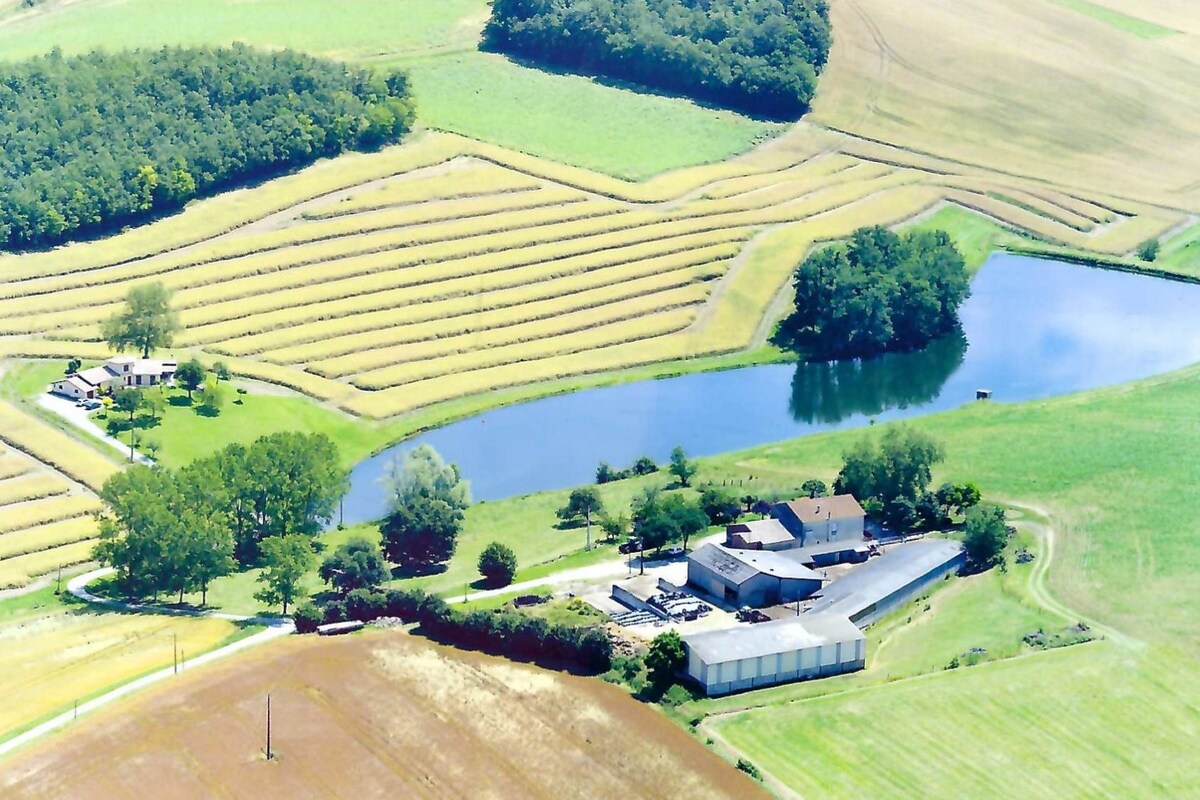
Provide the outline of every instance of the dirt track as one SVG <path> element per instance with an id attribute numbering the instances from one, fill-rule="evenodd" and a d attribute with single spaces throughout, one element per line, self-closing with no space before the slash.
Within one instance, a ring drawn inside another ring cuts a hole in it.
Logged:
<path id="1" fill-rule="evenodd" d="M 120 705 L 4 763 L 0 769 L 0 794 L 5 797 L 138 798 L 268 798 L 468 797 L 472 798 L 755 797 L 762 790 L 662 716 L 603 683 L 435 646 L 400 632 L 373 632 L 340 640 L 300 637 Z M 272 696 L 275 762 L 262 757 L 266 693 Z"/>

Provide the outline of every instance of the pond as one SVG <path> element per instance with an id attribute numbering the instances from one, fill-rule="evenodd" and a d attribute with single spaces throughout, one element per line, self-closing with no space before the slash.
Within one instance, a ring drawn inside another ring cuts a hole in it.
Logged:
<path id="1" fill-rule="evenodd" d="M 393 457 L 420 443 L 430 443 L 471 482 L 473 500 L 488 500 L 591 482 L 601 460 L 622 468 L 644 454 L 663 464 L 676 444 L 694 456 L 715 454 L 814 433 L 937 412 L 975 401 L 977 389 L 989 389 L 995 401 L 1018 402 L 1113 385 L 1170 371 L 1200 361 L 1200 286 L 999 252 L 990 258 L 972 282 L 972 295 L 961 310 L 963 335 L 941 340 L 923 351 L 862 361 L 758 366 L 591 389 L 493 410 L 420 435 L 359 464 L 353 471 L 344 510 L 347 524 L 376 518 L 384 512 L 385 494 L 378 480 Z"/>

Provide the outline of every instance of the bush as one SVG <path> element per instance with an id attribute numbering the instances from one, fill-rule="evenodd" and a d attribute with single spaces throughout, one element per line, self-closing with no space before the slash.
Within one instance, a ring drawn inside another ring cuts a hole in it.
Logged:
<path id="1" fill-rule="evenodd" d="M 762 775 L 759 769 L 749 761 L 743 758 L 739 758 L 736 764 L 737 769 L 745 773 L 756 780 L 762 781 Z"/>
<path id="2" fill-rule="evenodd" d="M 298 607 L 293 614 L 293 620 L 295 624 L 297 633 L 304 634 L 314 633 L 323 621 L 323 615 L 321 609 L 309 602 Z"/>
<path id="3" fill-rule="evenodd" d="M 1160 242 L 1156 239 L 1150 239 L 1140 245 L 1137 251 L 1137 257 L 1141 260 L 1152 264 L 1157 259 L 1160 249 Z"/>
<path id="4" fill-rule="evenodd" d="M 513 581 L 517 568 L 517 559 L 513 550 L 500 542 L 493 542 L 485 547 L 478 560 L 478 568 L 488 585 L 493 588 L 507 586 Z"/>

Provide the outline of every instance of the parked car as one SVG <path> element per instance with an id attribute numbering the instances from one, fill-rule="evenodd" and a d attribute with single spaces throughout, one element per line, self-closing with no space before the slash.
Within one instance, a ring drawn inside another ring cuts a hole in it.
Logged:
<path id="1" fill-rule="evenodd" d="M 674 546 L 663 551 L 664 556 L 667 558 L 678 558 L 683 556 L 685 552 L 684 548 L 679 546 Z"/>
<path id="2" fill-rule="evenodd" d="M 84 401 L 83 402 L 83 409 L 90 411 L 99 409 L 104 405 L 99 399 L 89 399 Z"/>
<path id="3" fill-rule="evenodd" d="M 641 539 L 630 539 L 618 546 L 618 551 L 622 554 L 629 554 L 637 552 L 642 549 Z"/>

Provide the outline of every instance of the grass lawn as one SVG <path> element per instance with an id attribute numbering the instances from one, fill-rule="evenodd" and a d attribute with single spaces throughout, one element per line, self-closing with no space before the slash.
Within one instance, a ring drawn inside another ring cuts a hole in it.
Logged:
<path id="1" fill-rule="evenodd" d="M 123 2 L 61 5 L 17 19 L 0 20 L 0 56 L 16 60 L 60 47 L 67 55 L 102 48 L 219 45 L 238 41 L 265 48 L 289 47 L 360 64 L 407 68 L 411 73 L 420 123 L 625 178 L 639 179 L 678 167 L 720 161 L 747 149 L 762 138 L 784 131 L 785 126 L 755 121 L 731 112 L 706 109 L 686 100 L 650 95 L 599 84 L 582 77 L 553 74 L 515 64 L 500 56 L 477 52 L 476 43 L 491 11 L 486 0 L 342 0 L 333 13 L 329 4 L 318 0 L 193 0 L 182 5 L 171 0 L 127 0 Z"/>

